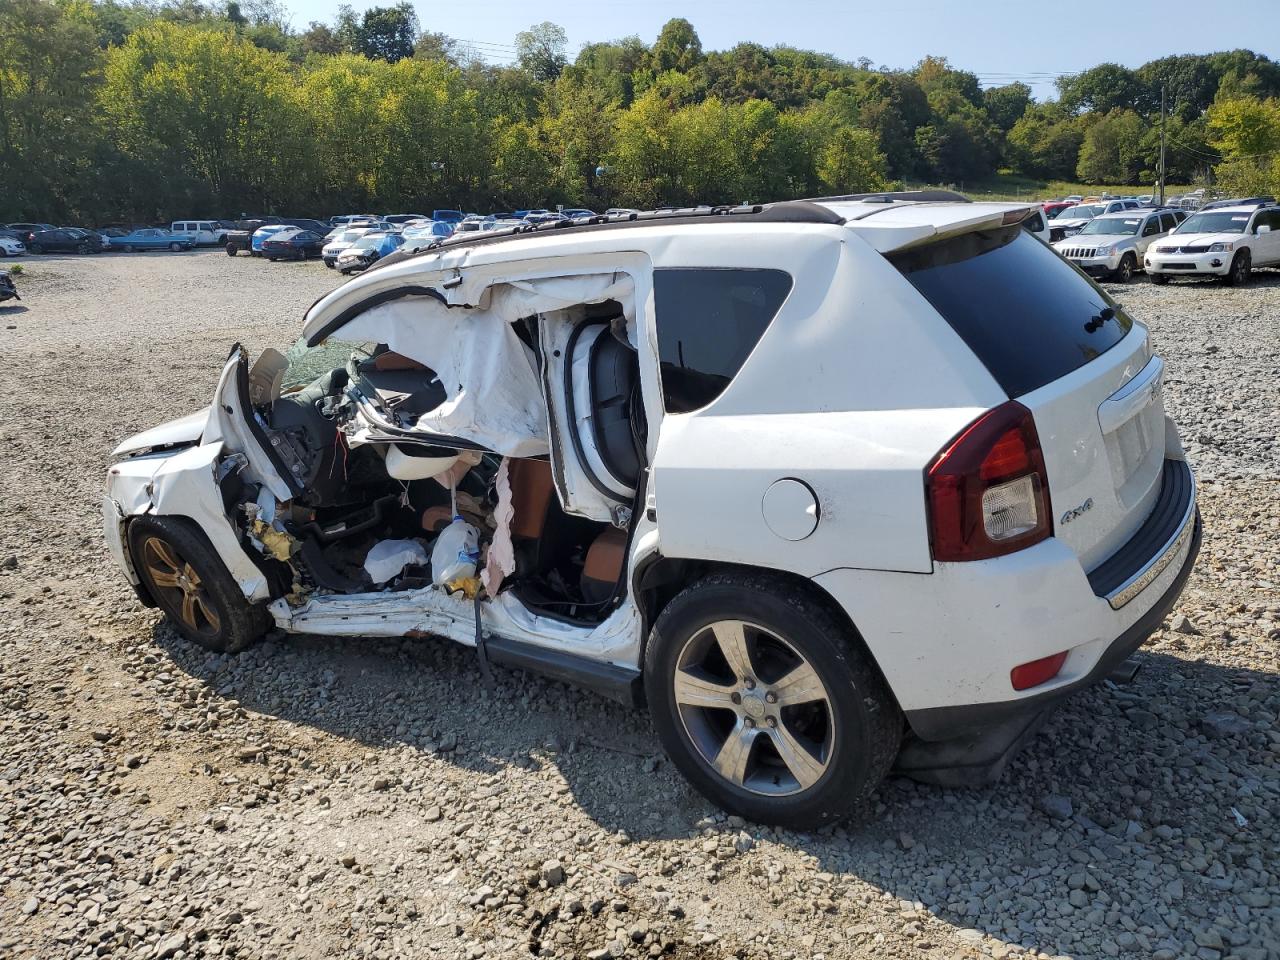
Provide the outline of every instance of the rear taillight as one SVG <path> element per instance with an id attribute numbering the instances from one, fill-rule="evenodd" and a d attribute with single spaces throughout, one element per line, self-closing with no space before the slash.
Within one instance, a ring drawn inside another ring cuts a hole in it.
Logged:
<path id="1" fill-rule="evenodd" d="M 986 559 L 1011 553 L 1043 540 L 1051 534 L 1047 476 L 1032 412 L 1013 400 L 984 413 L 945 447 L 928 466 L 925 477 L 933 558 L 938 561 L 961 561 Z"/>

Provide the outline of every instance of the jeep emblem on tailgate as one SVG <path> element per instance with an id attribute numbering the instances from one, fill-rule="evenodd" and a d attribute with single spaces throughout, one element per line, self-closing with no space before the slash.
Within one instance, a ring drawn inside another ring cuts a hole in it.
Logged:
<path id="1" fill-rule="evenodd" d="M 1093 505 L 1092 498 L 1088 498 L 1082 504 L 1063 513 L 1060 522 L 1063 525 L 1067 524 L 1076 519 L 1091 509 Z"/>

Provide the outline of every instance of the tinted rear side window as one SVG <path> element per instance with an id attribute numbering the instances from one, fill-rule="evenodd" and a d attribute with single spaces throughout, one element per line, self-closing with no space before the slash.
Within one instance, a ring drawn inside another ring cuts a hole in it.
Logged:
<path id="1" fill-rule="evenodd" d="M 1121 340 L 1131 328 L 1132 322 L 1107 295 L 1075 268 L 1017 226 L 1003 229 L 973 232 L 888 257 L 892 263 L 949 323 L 1010 397 L 1018 397 L 1062 377 L 1101 355 Z"/>
<path id="2" fill-rule="evenodd" d="M 654 271 L 654 289 L 661 376 L 665 408 L 670 413 L 684 413 L 706 406 L 720 395 L 736 375 L 778 311 L 791 288 L 793 279 L 784 271 L 766 269 L 661 269 Z"/>

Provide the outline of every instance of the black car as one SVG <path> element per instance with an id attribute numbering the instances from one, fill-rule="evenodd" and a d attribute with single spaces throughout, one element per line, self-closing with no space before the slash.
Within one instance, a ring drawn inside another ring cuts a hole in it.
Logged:
<path id="1" fill-rule="evenodd" d="M 282 231 L 267 237 L 261 244 L 261 254 L 269 260 L 289 259 L 300 260 L 313 256 L 319 256 L 326 241 L 324 236 L 312 230 L 298 229 Z"/>
<path id="2" fill-rule="evenodd" d="M 10 274 L 6 273 L 0 273 L 0 303 L 12 299 L 20 300 L 22 298 L 18 294 L 14 283 Z"/>
<path id="3" fill-rule="evenodd" d="M 29 244 L 35 232 L 55 229 L 55 225 L 46 223 L 37 223 L 20 222 L 8 224 L 8 229 L 18 233 L 18 238 L 25 244 Z"/>
<path id="4" fill-rule="evenodd" d="M 34 254 L 58 252 L 93 253 L 100 252 L 103 248 L 103 242 L 98 234 L 78 228 L 56 228 L 34 232 L 27 243 L 28 251 Z"/>

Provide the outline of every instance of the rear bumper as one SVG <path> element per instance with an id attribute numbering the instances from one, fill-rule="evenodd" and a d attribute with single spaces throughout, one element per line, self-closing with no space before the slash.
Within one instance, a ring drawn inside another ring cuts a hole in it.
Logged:
<path id="1" fill-rule="evenodd" d="M 1202 524 L 1196 511 L 1189 550 L 1172 584 L 1152 607 L 1110 645 L 1087 675 L 1068 685 L 1031 698 L 1010 702 L 941 708 L 906 713 L 914 734 L 908 737 L 894 766 L 897 773 L 925 782 L 948 786 L 979 786 L 997 780 L 1015 753 L 1032 738 L 1052 710 L 1069 694 L 1102 681 L 1138 649 L 1162 623 L 1178 599 L 1191 572 L 1201 544 Z M 932 741 L 922 738 L 921 731 L 935 736 L 947 734 L 948 740 Z"/>

